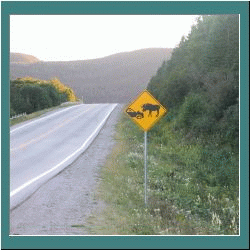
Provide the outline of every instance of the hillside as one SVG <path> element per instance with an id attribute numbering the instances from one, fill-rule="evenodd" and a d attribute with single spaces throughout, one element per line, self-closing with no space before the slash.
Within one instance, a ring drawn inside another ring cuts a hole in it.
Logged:
<path id="1" fill-rule="evenodd" d="M 169 60 L 160 67 L 156 74 L 149 82 L 148 89 L 168 110 L 168 114 L 161 119 L 148 133 L 149 142 L 147 153 L 148 170 L 147 175 L 147 186 L 149 191 L 145 198 L 144 160 L 143 151 L 144 134 L 125 113 L 121 118 L 116 126 L 116 133 L 117 143 L 101 171 L 100 198 L 105 202 L 106 206 L 103 210 L 96 212 L 92 218 L 99 218 L 93 227 L 96 234 L 139 235 L 228 235 L 238 235 L 242 228 L 239 216 L 242 212 L 238 208 L 244 204 L 240 198 L 240 181 L 249 168 L 241 165 L 239 160 L 239 32 L 239 15 L 201 15 L 187 37 L 183 37 L 179 44 L 174 50 Z M 241 150 L 241 154 L 248 153 Z"/>
<path id="2" fill-rule="evenodd" d="M 29 55 L 21 53 L 10 53 L 10 62 L 13 63 L 23 63 L 27 64 L 36 63 L 40 61 L 39 59 L 31 55 Z"/>
<path id="3" fill-rule="evenodd" d="M 163 61 L 169 59 L 173 49 L 153 48 L 151 49 L 145 49 L 129 52 L 120 53 L 102 58 L 98 59 L 78 61 L 56 62 L 49 62 L 39 61 L 35 63 L 23 64 L 19 64 L 10 62 L 10 79 L 14 79 L 28 76 L 41 79 L 46 80 L 56 77 L 62 82 L 74 90 L 79 99 L 83 97 L 85 103 L 126 103 L 130 101 L 144 89 L 145 89 L 152 76 L 156 74 L 158 68 L 162 65 Z"/>

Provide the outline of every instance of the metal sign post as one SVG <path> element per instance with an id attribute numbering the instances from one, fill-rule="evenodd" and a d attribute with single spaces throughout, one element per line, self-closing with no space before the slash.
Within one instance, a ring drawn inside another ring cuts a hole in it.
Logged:
<path id="1" fill-rule="evenodd" d="M 133 102 L 126 107 L 125 112 L 140 128 L 144 130 L 144 161 L 145 193 L 145 205 L 146 207 L 148 201 L 147 200 L 147 131 L 149 131 L 155 124 L 157 122 L 168 112 L 168 109 L 167 109 L 160 104 L 159 101 L 154 98 L 149 91 L 145 90 L 133 101 Z"/>
<path id="2" fill-rule="evenodd" d="M 145 185 L 145 206 L 147 206 L 147 131 L 144 131 L 144 173 L 145 179 L 144 177 Z"/>

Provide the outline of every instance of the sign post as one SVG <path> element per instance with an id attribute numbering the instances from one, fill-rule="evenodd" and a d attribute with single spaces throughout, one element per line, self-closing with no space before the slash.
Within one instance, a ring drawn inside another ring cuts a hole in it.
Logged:
<path id="1" fill-rule="evenodd" d="M 155 123 L 159 121 L 162 116 L 166 114 L 169 111 L 158 102 L 147 90 L 145 90 L 125 109 L 125 113 L 143 130 L 144 130 L 144 163 L 145 195 L 145 206 L 147 206 L 147 131 L 153 127 Z"/>

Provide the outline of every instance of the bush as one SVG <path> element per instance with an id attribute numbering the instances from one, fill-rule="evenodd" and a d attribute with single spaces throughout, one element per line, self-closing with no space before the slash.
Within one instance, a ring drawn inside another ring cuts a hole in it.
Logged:
<path id="1" fill-rule="evenodd" d="M 207 99 L 204 95 L 194 94 L 192 93 L 186 97 L 184 102 L 182 106 L 180 107 L 178 117 L 175 122 L 175 123 L 177 127 L 185 129 L 187 131 L 192 129 L 195 130 L 199 131 L 199 130 L 203 131 L 207 129 L 211 123 L 212 122 L 209 122 L 210 117 L 213 112 L 213 110 L 209 104 L 208 105 Z"/>
<path id="2" fill-rule="evenodd" d="M 228 109 L 229 107 L 238 103 L 239 93 L 239 85 L 238 81 L 232 80 L 233 81 L 229 80 L 227 81 L 221 81 L 219 82 L 208 91 L 209 96 L 216 108 L 215 118 L 216 118 L 218 122 L 223 116 L 224 111 Z"/>
<path id="3" fill-rule="evenodd" d="M 183 79 L 180 79 L 172 81 L 165 86 L 162 90 L 159 96 L 159 99 L 161 103 L 165 106 L 169 108 L 177 107 L 181 105 L 183 101 L 185 96 L 189 93 L 190 89 L 190 85 Z"/>
<path id="4" fill-rule="evenodd" d="M 236 104 L 231 106 L 226 110 L 224 112 L 222 120 L 220 122 L 220 128 L 221 134 L 223 138 L 223 142 L 226 144 L 230 144 L 230 145 L 235 153 L 239 151 L 239 104 Z"/>
<path id="5" fill-rule="evenodd" d="M 17 114 L 25 112 L 28 114 L 37 111 L 54 106 L 60 105 L 62 102 L 71 101 L 76 101 L 77 98 L 74 94 L 73 90 L 67 87 L 61 83 L 58 79 L 54 79 L 49 81 L 44 81 L 36 79 L 28 77 L 30 78 L 19 78 L 15 80 L 10 82 L 10 96 L 11 114 Z"/>

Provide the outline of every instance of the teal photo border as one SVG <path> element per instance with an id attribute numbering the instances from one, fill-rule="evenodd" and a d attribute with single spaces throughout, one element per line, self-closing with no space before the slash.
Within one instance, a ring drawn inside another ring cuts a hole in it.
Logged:
<path id="1" fill-rule="evenodd" d="M 1 109 L 2 115 L 1 120 L 2 124 L 1 131 L 1 152 L 2 156 L 1 163 L 1 207 L 2 205 L 1 218 L 2 222 L 1 229 L 1 239 L 2 249 L 132 249 L 181 249 L 214 249 L 248 249 L 249 245 L 249 151 L 249 49 L 249 3 L 245 1 L 231 1 L 227 2 L 207 1 L 192 2 L 188 1 L 182 2 L 178 1 L 140 2 L 86 2 L 72 1 L 68 2 L 52 1 L 45 2 L 41 1 L 15 1 L 11 2 L 5 1 L 1 3 L 1 30 L 2 34 L 1 51 Z M 20 15 L 24 14 L 28 15 L 49 14 L 68 14 L 75 15 L 79 14 L 94 15 L 105 15 L 109 14 L 124 15 L 133 15 L 138 14 L 142 15 L 187 14 L 240 14 L 240 127 L 240 229 L 240 236 L 9 236 L 9 26 L 9 15 Z"/>

